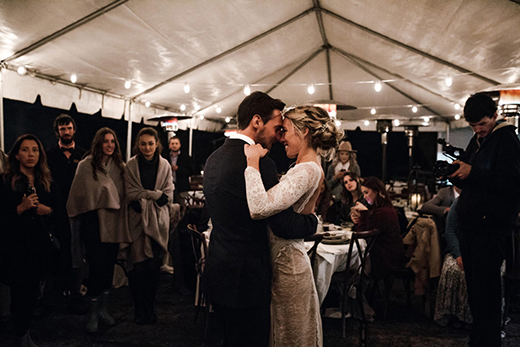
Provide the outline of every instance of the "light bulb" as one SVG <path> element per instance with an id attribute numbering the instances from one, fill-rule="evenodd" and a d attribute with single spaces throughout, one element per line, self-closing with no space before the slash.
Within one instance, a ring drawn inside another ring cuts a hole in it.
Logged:
<path id="1" fill-rule="evenodd" d="M 125 89 L 130 89 L 131 85 L 131 81 L 130 80 L 126 80 L 124 85 Z"/>
<path id="2" fill-rule="evenodd" d="M 342 124 L 340 120 L 336 120 L 335 123 L 337 127 L 341 127 Z"/>
<path id="3" fill-rule="evenodd" d="M 186 109 L 186 105 L 185 104 L 181 104 L 180 109 L 182 110 L 180 111 L 185 111 Z"/>
<path id="4" fill-rule="evenodd" d="M 204 118 L 204 115 L 200 115 L 199 118 L 201 120 L 205 119 Z"/>
<path id="5" fill-rule="evenodd" d="M 400 121 L 397 119 L 396 118 L 393 122 L 394 126 L 398 127 L 400 125 Z"/>
<path id="6" fill-rule="evenodd" d="M 445 83 L 447 87 L 451 87 L 453 82 L 452 77 L 448 76 L 447 78 L 446 76 Z"/>
<path id="7" fill-rule="evenodd" d="M 226 117 L 225 120 L 226 123 L 229 123 L 231 119 L 230 117 Z"/>
<path id="8" fill-rule="evenodd" d="M 186 94 L 190 92 L 190 87 L 188 83 L 185 83 L 184 87 L 184 91 Z"/>
<path id="9" fill-rule="evenodd" d="M 376 114 L 376 109 L 374 108 L 372 108 L 370 112 L 373 116 L 374 115 Z"/>
<path id="10" fill-rule="evenodd" d="M 77 76 L 76 74 L 72 74 L 70 79 L 72 83 L 76 83 L 77 81 Z"/>
<path id="11" fill-rule="evenodd" d="M 27 68 L 24 66 L 19 66 L 17 70 L 17 72 L 18 74 L 23 76 L 24 75 L 27 73 Z"/>
<path id="12" fill-rule="evenodd" d="M 459 120 L 460 119 L 460 115 L 459 114 L 455 114 L 454 118 L 455 120 Z"/>
<path id="13" fill-rule="evenodd" d="M 369 126 L 370 124 L 371 123 L 367 120 L 365 120 L 364 123 L 365 126 Z"/>
<path id="14" fill-rule="evenodd" d="M 150 101 L 146 101 L 145 104 L 146 107 L 150 107 L 151 104 Z"/>
<path id="15" fill-rule="evenodd" d="M 423 118 L 426 124 L 427 123 L 428 123 L 430 119 L 430 117 L 426 116 L 424 117 Z"/>
<path id="16" fill-rule="evenodd" d="M 374 87 L 374 88 L 376 92 L 380 92 L 382 89 L 382 85 L 380 81 L 376 81 Z"/>
<path id="17" fill-rule="evenodd" d="M 425 126 L 429 126 L 429 123 L 427 122 L 423 122 L 422 125 Z"/>
<path id="18" fill-rule="evenodd" d="M 310 84 L 307 90 L 309 95 L 310 93 L 311 95 L 314 94 L 315 90 L 314 86 L 312 83 L 311 86 Z"/>
<path id="19" fill-rule="evenodd" d="M 249 85 L 246 85 L 244 88 L 244 93 L 245 95 L 249 95 L 251 94 L 251 90 Z"/>
<path id="20" fill-rule="evenodd" d="M 418 108 L 415 106 L 412 107 L 412 112 L 415 113 L 418 111 Z"/>
<path id="21" fill-rule="evenodd" d="M 222 110 L 221 107 L 217 107 L 216 110 L 217 113 L 221 113 Z"/>
<path id="22" fill-rule="evenodd" d="M 460 105 L 459 103 L 455 103 L 454 106 L 454 108 L 455 110 L 459 110 L 461 106 Z"/>

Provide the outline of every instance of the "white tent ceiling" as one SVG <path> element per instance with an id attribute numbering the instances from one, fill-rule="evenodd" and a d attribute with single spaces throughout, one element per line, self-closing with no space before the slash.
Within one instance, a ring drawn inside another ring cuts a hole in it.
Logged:
<path id="1" fill-rule="evenodd" d="M 520 6 L 517 1 L 501 0 L 261 0 L 117 0 L 38 0 L 26 1 L 6 0 L 0 2 L 0 58 L 3 68 L 3 97 L 32 102 L 39 93 L 45 105 L 68 109 L 73 101 L 79 111 L 93 113 L 102 108 L 104 116 L 120 118 L 125 108 L 135 121 L 169 111 L 193 115 L 197 127 L 204 130 L 219 130 L 227 117 L 233 117 L 247 84 L 253 90 L 266 91 L 290 105 L 316 100 L 331 99 L 356 106 L 357 110 L 339 112 L 338 117 L 356 126 L 369 119 L 390 118 L 408 119 L 432 115 L 438 124 L 454 119 L 456 103 L 463 104 L 469 94 L 498 85 L 520 83 Z M 14 72 L 21 65 L 28 67 L 28 75 L 20 76 Z M 382 81 L 382 92 L 374 92 L 375 81 Z M 447 76 L 454 80 L 450 88 L 444 83 Z M 306 88 L 314 84 L 315 94 L 309 95 Z M 78 75 L 76 84 L 69 82 L 72 74 Z M 184 93 L 184 84 L 190 84 L 190 93 Z M 129 90 L 124 87 L 124 81 L 132 81 Z M 418 107 L 417 113 L 411 112 L 414 105 Z M 146 100 L 153 106 L 144 107 Z M 205 115 L 204 123 L 198 118 Z"/>

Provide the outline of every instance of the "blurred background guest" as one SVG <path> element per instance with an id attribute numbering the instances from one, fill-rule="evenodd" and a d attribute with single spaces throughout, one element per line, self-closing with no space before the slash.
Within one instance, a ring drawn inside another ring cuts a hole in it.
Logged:
<path id="1" fill-rule="evenodd" d="M 107 307 L 108 296 L 112 283 L 114 268 L 119 249 L 119 243 L 123 242 L 127 243 L 131 241 L 127 225 L 127 205 L 124 187 L 124 178 L 125 164 L 122 158 L 119 142 L 114 131 L 105 127 L 97 131 L 88 156 L 79 163 L 67 203 L 67 209 L 73 229 L 78 228 L 85 247 L 86 257 L 89 267 L 89 277 L 87 294 L 89 299 L 89 310 L 86 328 L 87 332 L 97 332 L 99 317 L 106 325 L 113 325 L 115 322 L 108 312 Z"/>
<path id="2" fill-rule="evenodd" d="M 463 263 L 458 241 L 459 226 L 458 217 L 455 211 L 458 199 L 455 199 L 447 215 L 445 236 L 448 248 L 448 254 L 445 256 L 438 287 L 434 319 L 440 325 L 445 326 L 452 322 L 455 327 L 460 327 L 464 324 L 471 324 L 473 321 L 468 302 L 467 290 Z"/>
<path id="3" fill-rule="evenodd" d="M 348 141 L 342 141 L 339 146 L 336 153 L 336 157 L 328 168 L 326 178 L 327 182 L 335 201 L 341 201 L 341 195 L 343 188 L 343 178 L 347 172 L 351 172 L 355 173 L 359 176 L 361 175 L 359 166 L 356 160 L 356 151 L 352 149 L 352 144 Z"/>
<path id="4" fill-rule="evenodd" d="M 368 177 L 363 181 L 361 190 L 368 205 L 367 207 L 358 201 L 352 209 L 351 217 L 356 226 L 356 231 L 366 231 L 376 229 L 380 231 L 370 254 L 371 270 L 371 277 L 376 281 L 389 275 L 391 271 L 404 266 L 405 255 L 403 243 L 400 234 L 400 229 L 396 212 L 387 194 L 384 183 L 379 179 L 375 177 Z"/>
<path id="5" fill-rule="evenodd" d="M 48 265 L 54 249 L 51 234 L 59 225 L 59 219 L 65 217 L 59 210 L 59 198 L 56 185 L 52 180 L 42 145 L 36 136 L 28 134 L 18 137 L 9 153 L 9 167 L 2 177 L 0 188 L 0 210 L 2 225 L 0 234 L 1 280 L 10 286 L 11 292 L 11 315 L 15 333 L 15 345 L 24 346 L 36 346 L 32 340 L 29 332 L 39 293 L 39 285 L 49 270 Z"/>
<path id="6" fill-rule="evenodd" d="M 0 149 L 0 174 L 3 174 L 6 170 L 7 172 L 8 163 L 8 159 L 6 155 L 2 149 Z"/>
<path id="7" fill-rule="evenodd" d="M 143 128 L 138 133 L 134 149 L 137 154 L 129 160 L 125 174 L 125 184 L 127 199 L 130 203 L 129 218 L 129 226 L 132 242 L 129 248 L 130 252 L 129 260 L 131 264 L 131 270 L 128 275 L 130 287 L 134 303 L 135 315 L 135 322 L 139 324 L 154 324 L 157 320 L 154 305 L 159 278 L 160 270 L 167 249 L 170 226 L 170 210 L 173 199 L 173 186 L 171 164 L 159 155 L 162 149 L 157 132 L 152 128 Z"/>
<path id="8" fill-rule="evenodd" d="M 186 205 L 186 201 L 190 187 L 189 177 L 194 174 L 192 159 L 186 151 L 181 151 L 181 143 L 178 137 L 175 136 L 170 138 L 168 142 L 169 146 L 169 150 L 163 155 L 171 165 L 171 168 L 174 185 L 174 202 L 178 203 L 182 205 Z"/>

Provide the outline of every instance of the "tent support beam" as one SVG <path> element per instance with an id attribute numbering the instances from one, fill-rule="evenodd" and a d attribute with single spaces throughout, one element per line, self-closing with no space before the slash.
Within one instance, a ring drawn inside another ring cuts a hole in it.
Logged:
<path id="1" fill-rule="evenodd" d="M 62 36 L 75 29 L 106 13 L 119 6 L 127 2 L 129 0 L 116 0 L 109 4 L 65 27 L 51 34 L 28 46 L 18 51 L 6 59 L 2 60 L 3 63 L 11 61 L 29 53 L 61 36 Z"/>
<path id="2" fill-rule="evenodd" d="M 337 48 L 335 48 L 336 52 L 337 52 L 346 59 L 364 71 L 373 76 L 379 80 L 383 80 L 383 78 L 374 72 L 363 65 L 353 58 L 347 53 Z M 415 103 L 420 105 L 422 103 L 398 88 L 390 84 L 385 84 L 387 85 L 394 90 L 400 94 L 404 96 Z M 425 109 L 438 116 L 440 116 L 440 114 L 435 111 L 427 106 L 424 106 Z"/>
<path id="3" fill-rule="evenodd" d="M 326 49 L 326 55 L 327 71 L 329 87 L 329 98 L 330 100 L 334 100 L 333 94 L 332 81 L 331 67 L 330 54 L 330 48 L 329 45 Z"/>
<path id="4" fill-rule="evenodd" d="M 224 57 L 241 49 L 248 45 L 253 43 L 281 29 L 303 17 L 316 10 L 312 8 L 292 18 L 240 44 L 222 53 L 215 56 L 180 73 L 159 83 L 152 87 L 134 96 L 133 98 L 138 98 L 155 90 L 163 86 L 192 72 Z"/>
<path id="5" fill-rule="evenodd" d="M 131 113 L 132 105 L 132 100 L 126 100 L 124 104 L 128 106 L 127 110 L 128 112 L 127 129 L 127 141 L 126 158 L 126 162 L 128 162 L 132 155 L 131 151 L 132 147 L 132 117 Z"/>
<path id="6" fill-rule="evenodd" d="M 4 152 L 6 152 L 5 143 L 4 120 L 4 116 L 3 95 L 3 87 L 4 69 L 3 65 L 0 65 L 0 149 L 4 150 Z"/>
<path id="7" fill-rule="evenodd" d="M 432 60 L 440 64 L 447 66 L 460 72 L 464 74 L 468 74 L 473 76 L 492 85 L 499 85 L 500 83 L 496 81 L 454 64 L 425 52 L 401 42 L 379 33 L 366 27 L 345 18 L 335 13 L 325 9 L 321 8 L 321 10 L 331 16 L 341 21 L 351 25 L 361 30 L 371 34 L 391 43 L 427 58 Z"/>

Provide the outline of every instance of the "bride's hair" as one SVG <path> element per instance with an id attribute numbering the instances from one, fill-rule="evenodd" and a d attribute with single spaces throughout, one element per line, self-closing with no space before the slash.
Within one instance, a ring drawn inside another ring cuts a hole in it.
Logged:
<path id="1" fill-rule="evenodd" d="M 286 109 L 283 116 L 291 120 L 296 133 L 303 138 L 304 129 L 309 129 L 310 146 L 314 149 L 323 157 L 327 160 L 330 160 L 334 157 L 335 149 L 344 135 L 343 130 L 337 127 L 334 120 L 328 114 L 325 110 L 319 107 L 311 106 L 300 106 L 292 108 Z"/>

